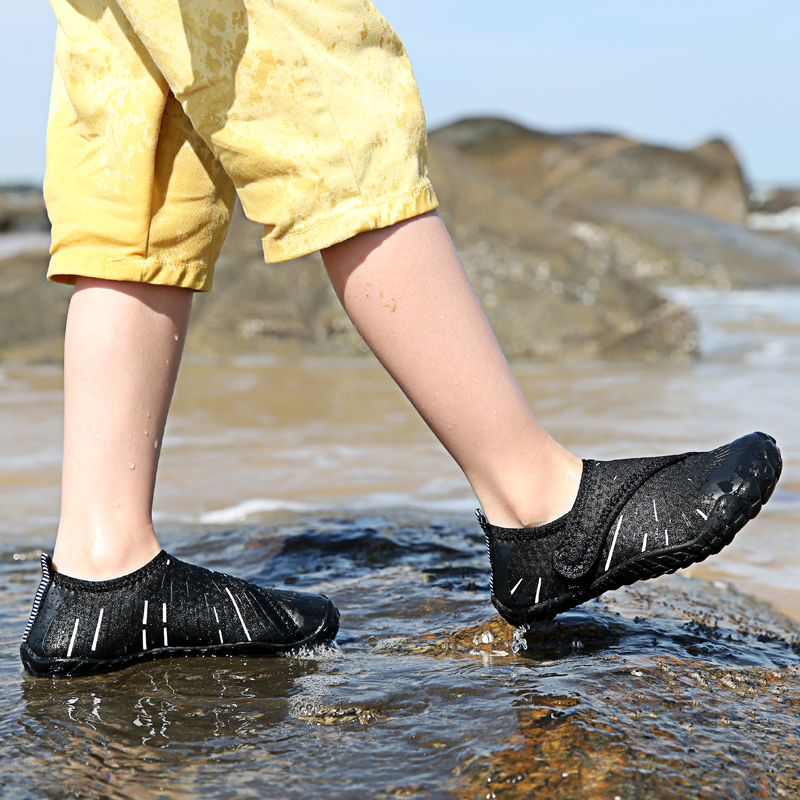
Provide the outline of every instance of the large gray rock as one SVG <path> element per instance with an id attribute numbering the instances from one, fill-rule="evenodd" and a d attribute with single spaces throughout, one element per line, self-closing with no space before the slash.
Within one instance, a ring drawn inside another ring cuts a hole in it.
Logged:
<path id="1" fill-rule="evenodd" d="M 756 215 L 747 216 L 751 199 L 735 154 L 725 142 L 716 139 L 688 151 L 651 146 L 623 137 L 606 134 L 549 135 L 496 119 L 473 119 L 456 123 L 431 134 L 432 149 L 439 145 L 458 152 L 511 193 L 532 203 L 535 215 L 542 216 L 580 240 L 587 249 L 582 264 L 604 263 L 614 275 L 656 288 L 663 284 L 693 283 L 725 289 L 777 285 L 796 285 L 800 280 L 800 239 L 795 231 L 758 231 L 744 225 L 762 213 L 774 213 L 792 207 L 798 193 L 789 189 L 754 194 Z"/>
<path id="2" fill-rule="evenodd" d="M 735 223 L 743 223 L 748 209 L 748 191 L 737 157 L 727 143 L 717 138 L 688 151 L 649 145 L 618 135 L 598 133 L 553 135 L 531 130 L 503 120 L 482 118 L 462 121 L 433 132 L 430 141 L 463 152 L 520 195 L 548 206 L 602 199 L 691 208 L 716 218 Z"/>
<path id="3" fill-rule="evenodd" d="M 800 279 L 800 238 L 791 231 L 764 232 L 745 227 L 749 196 L 736 157 L 728 145 L 717 139 L 687 151 L 650 146 L 625 137 L 595 133 L 548 135 L 499 119 L 478 119 L 459 122 L 430 134 L 430 168 L 443 216 L 504 352 L 513 360 L 583 357 L 658 361 L 691 358 L 697 353 L 696 325 L 690 311 L 661 297 L 661 285 L 694 283 L 722 288 L 797 284 Z M 260 227 L 246 220 L 238 208 L 216 272 L 214 292 L 196 298 L 187 351 L 208 354 L 262 353 L 291 357 L 304 354 L 354 356 L 368 353 L 333 294 L 318 255 L 266 267 L 261 253 Z M 3 300 L 9 309 L 0 320 L 0 357 L 48 358 L 57 352 L 67 290 L 39 285 L 47 257 L 33 253 L 0 260 L 0 269 L 13 276 Z M 40 193 L 17 188 L 0 193 L 0 228 L 35 231 L 47 226 Z M 795 202 L 789 190 L 764 199 L 762 214 Z M 30 310 L 44 290 L 56 305 L 44 320 Z"/>
<path id="4" fill-rule="evenodd" d="M 662 299 L 650 286 L 617 272 L 608 257 L 595 257 L 590 247 L 571 231 L 569 225 L 523 195 L 513 191 L 506 184 L 457 149 L 440 146 L 434 137 L 430 147 L 431 173 L 441 205 L 441 212 L 503 349 L 510 358 L 613 357 L 652 360 L 685 358 L 693 354 L 697 345 L 694 321 L 686 310 Z"/>

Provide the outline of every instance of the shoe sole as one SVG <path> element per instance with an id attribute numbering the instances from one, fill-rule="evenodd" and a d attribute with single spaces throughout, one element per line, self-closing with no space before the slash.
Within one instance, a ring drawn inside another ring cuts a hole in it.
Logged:
<path id="1" fill-rule="evenodd" d="M 76 659 L 52 658 L 36 655 L 24 642 L 19 649 L 24 668 L 32 675 L 39 677 L 72 677 L 116 671 L 141 663 L 168 658 L 192 657 L 239 656 L 262 657 L 290 655 L 304 649 L 310 649 L 333 641 L 339 629 L 339 612 L 329 599 L 324 619 L 316 631 L 302 641 L 284 644 L 276 643 L 272 644 L 255 642 L 213 645 L 198 647 L 162 647 L 136 653 L 116 659 Z"/>
<path id="2" fill-rule="evenodd" d="M 770 498 L 782 471 L 782 461 L 774 439 L 766 434 L 760 433 L 766 447 L 770 442 L 770 465 L 774 472 L 774 477 L 763 491 L 760 497 L 722 526 L 708 527 L 694 540 L 630 559 L 599 577 L 581 592 L 566 592 L 553 599 L 535 606 L 520 614 L 521 609 L 509 609 L 492 597 L 493 603 L 502 616 L 512 624 L 521 626 L 551 620 L 557 615 L 610 591 L 641 581 L 653 579 L 703 561 L 729 544 L 748 521 L 754 518 Z M 721 493 L 710 514 L 707 526 L 713 520 L 716 525 L 722 518 L 721 504 L 730 505 L 732 497 L 738 504 L 742 504 L 742 498 L 733 494 Z"/>

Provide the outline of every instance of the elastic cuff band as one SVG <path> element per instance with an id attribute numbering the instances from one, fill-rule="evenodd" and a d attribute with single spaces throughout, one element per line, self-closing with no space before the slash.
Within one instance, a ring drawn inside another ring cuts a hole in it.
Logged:
<path id="1" fill-rule="evenodd" d="M 117 578 L 100 581 L 90 581 L 76 578 L 54 571 L 52 575 L 53 582 L 57 585 L 74 590 L 89 592 L 96 592 L 115 591 L 135 583 L 148 575 L 154 570 L 158 569 L 171 558 L 162 549 L 152 560 L 132 573 Z"/>

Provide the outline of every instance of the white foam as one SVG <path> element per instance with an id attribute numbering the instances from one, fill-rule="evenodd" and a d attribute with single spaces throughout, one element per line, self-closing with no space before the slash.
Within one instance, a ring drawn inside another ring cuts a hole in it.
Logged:
<path id="1" fill-rule="evenodd" d="M 299 512 L 315 510 L 315 507 L 309 504 L 264 498 L 256 498 L 243 501 L 234 506 L 204 513 L 199 518 L 200 522 L 206 524 L 228 524 L 246 519 L 246 518 L 257 514 L 268 513 L 284 510 Z"/>
<path id="2" fill-rule="evenodd" d="M 755 230 L 788 231 L 796 231 L 800 232 L 800 206 L 794 206 L 777 213 L 754 212 L 748 215 L 746 222 L 748 227 Z"/>
<path id="3" fill-rule="evenodd" d="M 343 498 L 338 502 L 303 503 L 271 498 L 254 498 L 243 501 L 233 506 L 203 513 L 196 520 L 203 524 L 217 524 L 224 525 L 242 521 L 252 516 L 280 511 L 288 511 L 301 513 L 341 511 L 356 512 L 386 509 L 412 509 L 443 513 L 464 513 L 471 514 L 477 502 L 474 496 L 425 500 L 414 495 L 403 493 L 386 492 Z M 166 515 L 153 515 L 166 520 Z"/>
<path id="4" fill-rule="evenodd" d="M 19 232 L 0 235 L 0 259 L 7 259 L 24 253 L 33 252 L 49 252 L 51 238 L 49 233 L 31 231 L 29 232 Z"/>
<path id="5" fill-rule="evenodd" d="M 354 498 L 346 503 L 345 507 L 359 510 L 382 509 L 405 509 L 409 508 L 441 512 L 464 512 L 472 514 L 477 502 L 473 495 L 452 498 L 432 499 L 421 499 L 417 496 L 405 493 L 385 492 L 378 492 L 359 498 Z"/>

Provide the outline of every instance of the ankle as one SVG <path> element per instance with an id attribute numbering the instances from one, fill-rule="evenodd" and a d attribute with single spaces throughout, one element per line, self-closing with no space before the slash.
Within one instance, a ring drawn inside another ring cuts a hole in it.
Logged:
<path id="1" fill-rule="evenodd" d="M 131 573 L 148 563 L 159 553 L 161 549 L 151 525 L 132 531 L 121 531 L 113 532 L 102 530 L 91 535 L 75 535 L 68 529 L 60 528 L 53 554 L 53 564 L 55 569 L 62 574 L 83 580 L 100 581 L 121 577 Z"/>
<path id="2" fill-rule="evenodd" d="M 500 491 L 485 491 L 477 494 L 489 523 L 500 527 L 516 528 L 541 526 L 567 514 L 573 507 L 578 491 L 583 469 L 582 461 L 553 441 L 551 446 L 537 458 L 537 463 L 523 475 L 506 475 Z"/>

